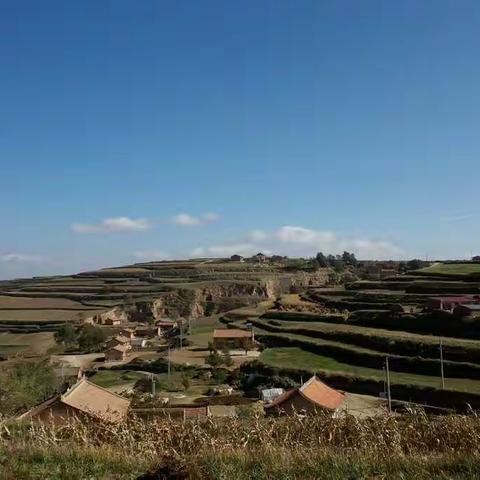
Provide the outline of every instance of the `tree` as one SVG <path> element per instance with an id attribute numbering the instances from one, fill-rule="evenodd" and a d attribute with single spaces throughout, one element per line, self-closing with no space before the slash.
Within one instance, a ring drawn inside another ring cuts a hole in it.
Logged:
<path id="1" fill-rule="evenodd" d="M 408 261 L 406 265 L 407 265 L 408 270 L 416 270 L 421 268 L 424 266 L 424 262 L 421 260 L 417 259 L 413 259 L 413 260 Z"/>
<path id="2" fill-rule="evenodd" d="M 222 360 L 224 365 L 227 367 L 232 367 L 234 364 L 234 362 L 230 354 L 228 353 L 224 355 Z"/>
<path id="3" fill-rule="evenodd" d="M 75 328 L 70 324 L 64 324 L 56 331 L 54 336 L 57 343 L 62 344 L 66 346 L 70 346 L 76 344 L 77 340 L 77 334 Z"/>
<path id="4" fill-rule="evenodd" d="M 212 341 L 208 341 L 208 346 L 207 346 L 209 353 L 215 352 L 217 351 L 215 347 L 213 342 Z"/>
<path id="5" fill-rule="evenodd" d="M 60 388 L 60 380 L 54 374 L 52 367 L 46 361 L 38 363 L 28 362 L 23 362 L 15 365 L 11 368 L 0 373 L 0 413 L 7 415 L 11 415 L 25 411 L 48 398 Z"/>
<path id="6" fill-rule="evenodd" d="M 219 366 L 223 363 L 221 355 L 216 351 L 215 351 L 211 353 L 206 357 L 206 363 L 214 368 Z"/>
<path id="7" fill-rule="evenodd" d="M 187 390 L 189 387 L 191 383 L 191 376 L 189 372 L 187 371 L 183 371 L 181 375 L 181 382 L 185 390 Z"/>
<path id="8" fill-rule="evenodd" d="M 104 343 L 107 337 L 106 332 L 102 328 L 92 325 L 85 325 L 82 330 L 78 338 L 78 343 L 81 350 L 86 351 L 93 351 L 98 350 L 100 346 Z"/>
<path id="9" fill-rule="evenodd" d="M 318 264 L 321 268 L 325 268 L 328 267 L 328 263 L 327 259 L 323 253 L 322 252 L 318 252 L 316 256 L 316 261 L 317 259 Z"/>

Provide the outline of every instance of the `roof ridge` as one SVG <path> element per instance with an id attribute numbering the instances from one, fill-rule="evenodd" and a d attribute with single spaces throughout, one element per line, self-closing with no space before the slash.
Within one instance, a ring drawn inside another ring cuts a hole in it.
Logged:
<path id="1" fill-rule="evenodd" d="M 315 381 L 315 380 L 320 381 L 317 377 L 315 373 L 309 380 L 299 387 L 299 391 L 302 392 L 304 388 L 305 388 Z M 321 383 L 323 383 L 322 381 Z"/>

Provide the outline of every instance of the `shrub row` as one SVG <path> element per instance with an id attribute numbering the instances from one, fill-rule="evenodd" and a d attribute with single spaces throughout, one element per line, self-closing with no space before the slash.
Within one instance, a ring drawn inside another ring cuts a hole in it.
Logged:
<path id="1" fill-rule="evenodd" d="M 459 318 L 447 312 L 422 313 L 414 314 L 402 314 L 386 311 L 359 310 L 352 313 L 348 319 L 348 323 L 369 327 L 403 331 L 431 335 L 447 336 L 461 338 L 480 339 L 480 321 L 467 317 Z"/>
<path id="2" fill-rule="evenodd" d="M 257 326 L 270 333 L 256 333 L 257 338 L 268 347 L 297 347 L 316 354 L 333 358 L 339 362 L 380 370 L 387 354 L 371 350 L 361 349 L 350 345 L 324 340 L 315 340 L 310 338 L 284 333 L 280 327 L 262 324 Z M 420 357 L 412 357 L 388 354 L 391 371 L 431 376 L 439 375 L 441 362 L 437 359 L 428 359 Z M 455 378 L 480 379 L 480 365 L 463 362 L 444 361 L 444 367 L 445 375 Z"/>
<path id="3" fill-rule="evenodd" d="M 286 326 L 283 322 L 274 320 L 264 321 L 260 320 L 253 323 L 266 330 L 272 325 L 280 328 L 275 331 L 340 342 L 349 344 L 364 348 L 405 356 L 417 356 L 425 358 L 438 358 L 439 354 L 439 342 L 423 341 L 419 338 L 404 336 L 400 337 L 386 334 L 367 332 L 361 327 L 352 331 L 324 329 L 320 326 L 316 326 L 311 328 Z M 447 340 L 444 344 L 444 352 L 447 359 L 455 362 L 480 363 L 480 346 L 451 344 L 450 345 Z"/>

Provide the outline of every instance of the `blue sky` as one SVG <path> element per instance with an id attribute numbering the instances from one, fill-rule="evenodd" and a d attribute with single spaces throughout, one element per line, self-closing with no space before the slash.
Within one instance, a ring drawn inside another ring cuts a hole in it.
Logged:
<path id="1" fill-rule="evenodd" d="M 476 1 L 272 1 L 123 1 L 20 1 L 0 1 L 0 165 L 0 278 L 37 274 L 64 273 L 151 259 L 225 255 L 263 250 L 292 255 L 312 255 L 319 250 L 336 253 L 345 247 L 363 258 L 462 258 L 479 251 L 480 224 L 478 219 L 480 160 L 480 3 Z"/>

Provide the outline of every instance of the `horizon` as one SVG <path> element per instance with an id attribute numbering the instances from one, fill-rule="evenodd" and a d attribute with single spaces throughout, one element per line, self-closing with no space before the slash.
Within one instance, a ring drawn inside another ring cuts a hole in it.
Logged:
<path id="1" fill-rule="evenodd" d="M 270 1 L 175 3 L 160 1 L 101 3 L 90 0 L 76 4 L 52 0 L 40 3 L 28 0 L 20 4 L 4 3 L 0 26 L 5 41 L 0 46 L 3 70 L 0 96 L 5 114 L 1 120 L 2 168 L 0 215 L 0 280 L 67 274 L 148 261 L 252 255 L 260 251 L 292 257 L 312 257 L 318 252 L 337 254 L 350 250 L 361 260 L 467 259 L 480 254 L 477 243 L 480 227 L 474 207 L 480 200 L 477 179 L 480 173 L 478 127 L 480 123 L 480 65 L 478 61 L 480 3 L 468 0 L 460 4 L 445 0 L 391 4 L 368 0 L 364 2 Z"/>

